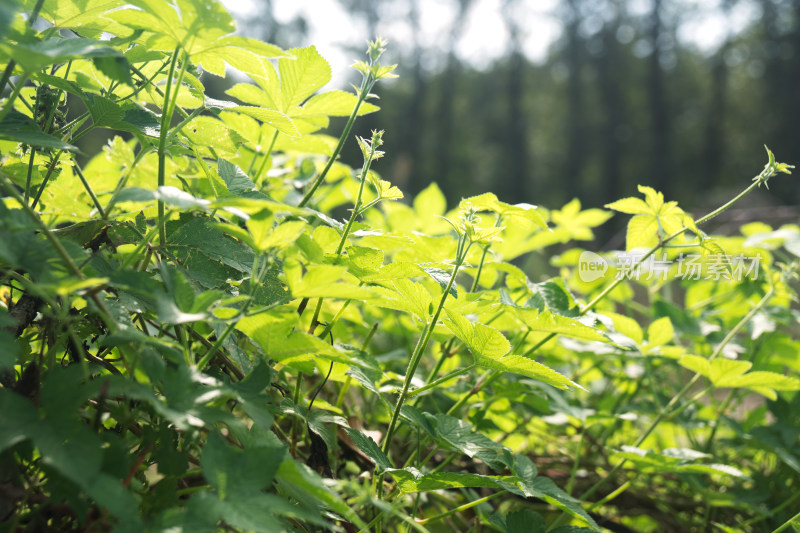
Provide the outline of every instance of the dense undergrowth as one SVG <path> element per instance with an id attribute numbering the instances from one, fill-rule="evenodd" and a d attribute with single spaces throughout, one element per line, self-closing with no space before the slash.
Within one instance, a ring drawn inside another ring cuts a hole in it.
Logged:
<path id="1" fill-rule="evenodd" d="M 374 41 L 357 67 L 363 82 L 352 92 L 324 91 L 331 69 L 314 47 L 287 50 L 233 34 L 233 19 L 212 0 L 61 0 L 4 5 L 1 28 L 0 186 L 0 283 L 0 529 L 7 531 L 481 531 L 562 533 L 584 531 L 780 531 L 790 527 L 800 503 L 800 346 L 796 298 L 800 228 L 747 224 L 737 236 L 707 236 L 702 225 L 790 166 L 770 160 L 752 182 L 741 175 L 743 193 L 713 212 L 696 220 L 651 188 L 605 207 L 630 216 L 625 252 L 591 254 L 592 229 L 612 217 L 610 210 L 584 209 L 575 200 L 559 209 L 505 203 L 490 193 L 465 199 L 451 212 L 434 182 L 410 202 L 380 173 L 381 148 L 391 150 L 391 131 L 353 140 L 349 130 L 358 116 L 377 111 L 371 92 L 395 69 L 379 63 L 385 43 Z M 233 66 L 250 79 L 232 86 L 225 101 L 206 97 L 199 73 L 222 76 Z M 81 153 L 74 143 L 95 128 L 107 130 L 111 140 L 95 153 Z M 359 142 L 364 166 L 353 169 L 336 160 L 347 142 Z M 338 138 L 325 132 L 331 117 L 350 117 Z M 558 276 L 530 270 L 532 264 L 549 264 Z"/>

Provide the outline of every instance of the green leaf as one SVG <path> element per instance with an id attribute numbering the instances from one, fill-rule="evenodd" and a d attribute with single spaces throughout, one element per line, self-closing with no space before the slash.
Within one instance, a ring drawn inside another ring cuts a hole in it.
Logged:
<path id="1" fill-rule="evenodd" d="M 445 325 L 466 345 L 476 358 L 483 356 L 493 359 L 498 359 L 510 351 L 511 345 L 501 332 L 491 327 L 479 323 L 473 324 L 464 316 L 447 308 L 445 310 L 449 319 L 444 321 Z"/>
<path id="2" fill-rule="evenodd" d="M 624 213 L 636 215 L 641 214 L 642 216 L 651 212 L 650 208 L 647 203 L 638 198 L 628 197 L 605 205 L 604 207 Z"/>
<path id="3" fill-rule="evenodd" d="M 405 279 L 423 276 L 427 273 L 420 266 L 415 263 L 407 261 L 394 261 L 383 266 L 375 272 L 363 274 L 362 279 L 365 281 L 379 281 Z"/>
<path id="4" fill-rule="evenodd" d="M 135 108 L 126 110 L 122 123 L 116 124 L 114 127 L 135 133 L 141 133 L 149 137 L 156 138 L 160 136 L 160 131 L 161 125 L 156 114 L 147 109 Z M 130 124 L 130 129 L 125 127 L 125 124 Z"/>
<path id="5" fill-rule="evenodd" d="M 519 374 L 548 384 L 560 389 L 567 389 L 570 387 L 582 388 L 581 386 L 573 382 L 561 374 L 546 366 L 526 357 L 518 355 L 508 355 L 501 357 L 494 357 L 482 356 L 476 357 L 475 362 L 482 367 L 503 372 Z"/>
<path id="6" fill-rule="evenodd" d="M 314 46 L 299 48 L 289 50 L 295 59 L 279 58 L 280 83 L 283 111 L 299 105 L 315 92 L 330 81 L 331 75 L 330 65 L 318 52 Z"/>
<path id="7" fill-rule="evenodd" d="M 423 270 L 435 281 L 439 284 L 442 290 L 446 289 L 452 275 L 451 273 L 436 267 L 432 267 L 422 266 Z M 449 294 L 455 298 L 458 298 L 457 288 L 454 282 L 449 291 Z"/>
<path id="8" fill-rule="evenodd" d="M 321 478 L 309 468 L 287 457 L 281 464 L 277 476 L 282 486 L 289 485 L 312 496 L 315 502 L 321 502 L 359 528 L 367 530 L 369 528 L 352 509 L 324 484 Z"/>
<path id="9" fill-rule="evenodd" d="M 652 216 L 644 215 L 636 215 L 630 219 L 627 227 L 626 240 L 626 250 L 629 251 L 640 248 L 653 248 L 659 241 L 658 237 L 659 229 L 658 220 Z"/>
<path id="10" fill-rule="evenodd" d="M 118 50 L 109 46 L 102 41 L 80 37 L 68 38 L 52 37 L 45 40 L 31 43 L 17 44 L 6 42 L 0 43 L 0 49 L 13 57 L 22 68 L 29 72 L 40 70 L 52 64 L 63 63 L 75 59 L 115 58 L 126 65 L 127 61 Z"/>
<path id="11" fill-rule="evenodd" d="M 638 190 L 645 195 L 645 201 L 635 198 L 626 198 L 604 206 L 618 211 L 634 215 L 629 222 L 626 237 L 626 250 L 630 251 L 637 248 L 651 248 L 658 244 L 663 238 L 687 227 L 696 233 L 700 232 L 693 220 L 678 207 L 676 202 L 664 202 L 663 194 L 650 187 L 639 185 Z"/>
<path id="12" fill-rule="evenodd" d="M 634 341 L 637 346 L 641 346 L 643 342 L 643 332 L 637 321 L 629 317 L 615 313 L 609 312 L 603 313 L 612 319 L 615 330 L 625 336 Z"/>
<path id="13" fill-rule="evenodd" d="M 495 470 L 503 470 L 511 464 L 511 458 L 510 451 L 503 445 L 493 441 L 484 435 L 473 430 L 469 423 L 445 414 L 425 415 L 431 421 L 435 428 L 437 439 L 460 451 L 468 456 L 479 459 Z"/>
<path id="14" fill-rule="evenodd" d="M 349 246 L 346 250 L 346 254 L 349 272 L 364 280 L 363 276 L 373 274 L 379 271 L 383 265 L 384 257 L 384 252 L 378 249 L 358 246 Z"/>
<path id="15" fill-rule="evenodd" d="M 0 40 L 5 40 L 12 21 L 19 7 L 16 0 L 10 0 L 0 5 Z"/>
<path id="16" fill-rule="evenodd" d="M 665 473 L 669 472 L 691 474 L 722 474 L 742 478 L 746 477 L 741 471 L 728 465 L 712 464 L 704 464 L 696 462 L 710 456 L 690 449 L 666 449 L 660 453 L 630 446 L 623 446 L 621 451 L 612 455 L 617 459 L 626 459 L 634 464 L 637 470 L 647 473 Z"/>
<path id="17" fill-rule="evenodd" d="M 375 465 L 379 472 L 394 468 L 391 462 L 374 440 L 357 429 L 345 428 L 344 430 L 353 442 Z"/>
<path id="18" fill-rule="evenodd" d="M 674 338 L 674 331 L 671 320 L 667 317 L 662 317 L 652 322 L 648 327 L 647 331 L 648 341 L 651 346 L 660 346 L 668 343 Z"/>
<path id="19" fill-rule="evenodd" d="M 394 288 L 401 297 L 401 299 L 398 303 L 403 308 L 416 315 L 424 321 L 427 321 L 430 313 L 430 308 L 432 301 L 431 295 L 423 285 L 407 279 L 399 279 L 393 282 Z"/>
<path id="20" fill-rule="evenodd" d="M 113 101 L 102 96 L 96 95 L 89 95 L 86 101 L 94 125 L 98 127 L 112 127 L 125 118 L 125 111 Z"/>
<path id="21" fill-rule="evenodd" d="M 90 35 L 98 39 L 104 31 L 116 35 L 124 34 L 125 28 L 118 25 L 103 17 L 105 13 L 123 6 L 127 3 L 123 0 L 60 0 L 56 2 L 45 2 L 40 13 L 41 17 L 57 28 L 80 29 L 82 35 Z"/>
<path id="22" fill-rule="evenodd" d="M 514 485 L 518 478 L 511 476 L 490 476 L 470 473 L 450 472 L 441 472 L 426 474 L 422 474 L 413 468 L 386 470 L 394 479 L 402 494 L 458 488 L 486 488 L 506 490 L 519 494 L 520 492 Z"/>
<path id="23" fill-rule="evenodd" d="M 347 281 L 343 279 L 347 273 L 346 267 L 334 265 L 313 265 L 308 268 L 305 275 L 301 279 L 295 276 L 295 272 L 299 274 L 295 269 L 287 273 L 287 277 L 293 297 L 313 297 L 355 299 L 367 299 L 373 296 L 372 290 Z"/>
<path id="24" fill-rule="evenodd" d="M 80 152 L 77 147 L 63 141 L 58 137 L 44 133 L 32 119 L 13 109 L 11 109 L 0 122 L 0 139 L 5 139 L 38 147 L 59 149 L 72 152 Z"/>
<path id="25" fill-rule="evenodd" d="M 535 309 L 519 308 L 513 308 L 514 312 L 520 319 L 531 331 L 538 332 L 559 334 L 577 338 L 582 340 L 609 343 L 609 339 L 604 334 L 594 327 L 588 326 L 575 319 L 555 314 L 548 310 L 541 312 Z"/>
<path id="26" fill-rule="evenodd" d="M 200 321 L 207 318 L 205 313 L 188 313 L 181 311 L 174 301 L 164 295 L 160 295 L 157 299 L 157 313 L 160 320 L 168 324 L 179 324 Z"/>
<path id="27" fill-rule="evenodd" d="M 354 94 L 338 90 L 334 90 L 315 95 L 308 99 L 302 107 L 301 111 L 294 113 L 295 116 L 316 115 L 331 116 L 349 116 L 352 112 L 358 99 Z M 368 102 L 362 102 L 358 114 L 360 116 L 378 111 L 380 108 Z"/>
<path id="28" fill-rule="evenodd" d="M 596 522 L 583 508 L 580 501 L 574 498 L 558 487 L 551 479 L 543 477 L 537 477 L 532 482 L 524 481 L 520 483 L 520 487 L 523 491 L 526 497 L 538 498 L 543 500 L 560 509 L 575 518 L 581 520 L 587 524 L 595 531 L 602 531 L 600 527 Z"/>
<path id="29" fill-rule="evenodd" d="M 539 283 L 532 283 L 526 280 L 527 287 L 531 292 L 531 297 L 526 304 L 527 307 L 535 308 L 540 311 L 550 310 L 552 313 L 573 318 L 577 318 L 578 314 L 578 308 L 572 295 L 561 278 L 555 278 Z"/>
<path id="30" fill-rule="evenodd" d="M 793 377 L 771 372 L 762 371 L 748 372 L 752 365 L 750 361 L 741 361 L 719 358 L 710 361 L 705 358 L 694 355 L 685 355 L 678 361 L 681 365 L 709 379 L 714 386 L 720 388 L 748 388 L 773 400 L 777 399 L 776 390 L 791 391 L 800 390 L 800 380 Z"/>
<path id="31" fill-rule="evenodd" d="M 598 209 L 590 209 L 581 211 L 581 202 L 576 198 L 568 203 L 560 210 L 555 210 L 551 212 L 551 219 L 557 226 L 557 234 L 562 234 L 562 243 L 570 239 L 579 240 L 592 240 L 594 235 L 591 229 L 604 223 L 612 216 L 611 212 L 605 211 Z"/>
<path id="32" fill-rule="evenodd" d="M 225 183 L 230 194 L 238 196 L 243 196 L 255 190 L 255 184 L 240 167 L 223 159 L 218 159 L 218 171 L 220 176 Z"/>
<path id="33" fill-rule="evenodd" d="M 267 125 L 271 126 L 281 132 L 291 137 L 300 137 L 301 135 L 292 119 L 286 114 L 276 110 L 259 107 L 243 106 L 230 107 L 229 110 L 238 112 L 252 117 Z"/>
<path id="34" fill-rule="evenodd" d="M 130 66 L 127 60 L 123 55 L 115 56 L 95 57 L 93 60 L 95 67 L 101 72 L 111 79 L 118 82 L 133 86 L 130 73 Z"/>
<path id="35" fill-rule="evenodd" d="M 384 180 L 379 180 L 376 187 L 377 191 L 378 197 L 383 200 L 395 200 L 402 199 L 404 196 L 402 192 L 398 187 L 394 186 L 389 182 Z"/>
<path id="36" fill-rule="evenodd" d="M 281 446 L 267 446 L 247 447 L 240 449 L 229 446 L 218 433 L 212 432 L 207 439 L 200 458 L 204 477 L 216 491 L 220 499 L 233 501 L 251 497 L 260 491 L 269 487 L 285 455 L 285 448 Z"/>
<path id="37" fill-rule="evenodd" d="M 0 329 L 0 373 L 4 370 L 13 368 L 17 361 L 20 351 L 19 347 L 13 335 L 7 331 Z M 0 316 L 7 316 L 7 312 L 1 311 Z"/>

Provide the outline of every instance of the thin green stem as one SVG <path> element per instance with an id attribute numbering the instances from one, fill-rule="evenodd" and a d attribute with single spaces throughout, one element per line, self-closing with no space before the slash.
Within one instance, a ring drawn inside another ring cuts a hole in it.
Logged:
<path id="1" fill-rule="evenodd" d="M 36 150 L 34 147 L 29 147 L 30 153 L 25 186 L 23 199 L 27 203 L 30 197 L 31 184 L 32 180 L 32 174 L 35 160 Z"/>
<path id="2" fill-rule="evenodd" d="M 103 220 L 107 220 L 106 214 L 96 195 L 82 171 L 78 165 L 76 165 L 73 167 L 85 189 L 89 195 L 98 212 Z"/>
<path id="3" fill-rule="evenodd" d="M 169 110 L 174 109 L 173 104 L 170 100 L 171 98 L 173 79 L 178 58 L 181 49 L 179 44 L 173 53 L 171 60 L 164 93 L 164 102 L 162 106 L 162 110 L 158 151 L 158 165 L 157 186 L 161 187 L 165 185 L 166 175 L 166 144 L 171 117 Z M 159 243 L 163 247 L 166 243 L 165 208 L 165 203 L 159 198 L 157 207 L 158 211 Z M 177 99 L 177 90 L 174 98 Z"/>
<path id="4" fill-rule="evenodd" d="M 9 177 L 5 172 L 0 171 L 0 183 L 6 191 L 8 195 L 12 197 L 19 203 L 22 208 L 35 223 L 51 244 L 69 271 L 79 279 L 84 280 L 85 277 L 61 243 L 33 209 L 25 203 L 23 197 L 17 192 L 15 187 Z M 118 327 L 116 322 L 96 293 L 92 292 L 88 296 L 96 305 L 99 313 L 108 327 L 112 331 L 117 331 Z"/>
<path id="5" fill-rule="evenodd" d="M 370 145 L 370 150 L 364 159 L 360 176 L 360 180 L 359 187 L 355 203 L 350 217 L 345 227 L 336 251 L 336 261 L 338 262 L 342 255 L 343 249 L 361 206 L 364 188 L 371 164 L 376 154 L 377 148 L 381 145 L 380 137 L 380 133 L 373 133 L 373 141 Z"/>
<path id="6" fill-rule="evenodd" d="M 730 405 L 737 392 L 737 389 L 732 389 L 720 406 L 714 419 L 714 420 L 711 432 L 703 448 L 706 453 L 710 452 L 712 446 L 720 425 L 720 420 Z"/>
<path id="7" fill-rule="evenodd" d="M 119 192 L 126 184 L 132 172 L 146 154 L 151 152 L 153 148 L 150 146 L 143 146 L 136 155 L 131 165 L 120 178 L 117 184 L 105 209 L 106 214 L 110 215 L 116 203 L 116 196 Z"/>
<path id="8" fill-rule="evenodd" d="M 425 524 L 442 519 L 469 509 L 476 506 L 487 502 L 506 493 L 504 490 L 479 499 L 454 508 L 435 516 L 423 519 L 417 519 L 417 524 Z"/>
<path id="9" fill-rule="evenodd" d="M 796 514 L 779 527 L 774 529 L 772 533 L 779 533 L 785 530 L 790 526 L 796 523 L 800 522 L 800 512 Z"/>
<path id="10" fill-rule="evenodd" d="M 571 497 L 578 469 L 583 451 L 583 447 L 585 436 L 587 429 L 584 424 L 581 428 L 581 433 L 570 474 L 570 477 L 566 486 L 566 491 Z"/>
<path id="11" fill-rule="evenodd" d="M 800 490 L 795 490 L 793 495 L 785 500 L 779 505 L 767 512 L 744 522 L 741 525 L 743 529 L 754 524 L 761 522 L 781 511 L 796 501 L 794 500 L 800 499 Z"/>
<path id="12" fill-rule="evenodd" d="M 467 373 L 479 366 L 477 364 L 473 364 L 454 371 L 438 379 L 412 391 L 408 394 L 408 398 L 411 398 L 426 391 L 434 388 L 454 378 Z"/>
<path id="13" fill-rule="evenodd" d="M 374 82 L 370 75 L 365 75 L 358 93 L 358 99 L 335 148 L 322 171 L 302 198 L 298 205 L 299 207 L 303 207 L 308 203 L 327 175 L 342 149 L 345 142 L 349 135 L 358 114 L 360 107 L 368 95 Z"/>
<path id="14" fill-rule="evenodd" d="M 452 287 L 459 269 L 465 258 L 469 245 L 464 245 L 467 237 L 461 236 L 459 240 L 459 251 L 464 251 L 457 255 L 452 274 L 444 291 L 431 321 L 427 323 L 411 357 L 409 363 L 406 373 L 402 390 L 399 396 L 388 428 L 383 440 L 383 451 L 387 454 L 399 415 L 400 411 L 408 396 L 409 388 L 417 367 L 425 350 L 442 311 L 447 298 Z"/>
<path id="15" fill-rule="evenodd" d="M 198 371 L 202 371 L 205 368 L 215 355 L 229 335 L 233 332 L 238 322 L 239 318 L 230 321 L 223 332 L 196 364 Z M 251 271 L 250 298 L 245 301 L 240 312 L 239 317 L 245 316 L 249 308 L 255 300 L 254 295 L 255 290 L 261 281 L 259 276 L 257 276 L 260 262 L 260 254 L 255 254 L 253 261 L 253 265 Z"/>
<path id="16" fill-rule="evenodd" d="M 264 154 L 264 158 L 256 174 L 253 178 L 254 183 L 258 184 L 260 180 L 266 169 L 267 164 L 271 157 L 271 154 L 273 150 L 279 134 L 279 132 L 276 128 L 269 145 L 265 153 Z"/>
<path id="17" fill-rule="evenodd" d="M 19 95 L 21 90 L 25 84 L 28 80 L 30 73 L 26 71 L 22 74 L 21 78 L 14 87 L 8 99 L 5 103 L 2 109 L 0 109 L 0 121 L 4 118 L 13 107 L 14 102 Z"/>
<path id="18" fill-rule="evenodd" d="M 647 428 L 634 443 L 633 447 L 639 447 L 662 421 L 677 414 L 688 405 L 684 405 L 672 411 L 675 406 L 688 392 L 703 375 L 696 373 L 660 412 Z M 711 361 L 720 355 L 723 349 L 771 298 L 775 289 L 771 287 L 761 299 L 729 332 L 717 346 L 707 360 Z M 584 501 L 591 496 L 616 473 L 623 467 L 628 459 L 622 459 L 605 475 L 580 496 L 579 500 Z M 560 524 L 566 515 L 561 515 L 550 527 L 554 528 Z M 694 397 L 691 402 L 696 401 L 712 387 L 709 387 Z"/>

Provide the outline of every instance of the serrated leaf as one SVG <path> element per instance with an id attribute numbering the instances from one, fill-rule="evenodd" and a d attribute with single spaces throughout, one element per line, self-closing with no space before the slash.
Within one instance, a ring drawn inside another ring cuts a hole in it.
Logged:
<path id="1" fill-rule="evenodd" d="M 504 470 L 512 461 L 510 451 L 503 445 L 493 441 L 481 433 L 475 432 L 467 422 L 445 414 L 425 415 L 435 426 L 437 438 L 470 457 L 475 457 L 486 463 L 495 470 Z"/>
<path id="2" fill-rule="evenodd" d="M 648 327 L 647 331 L 648 341 L 651 346 L 660 346 L 668 343 L 674 338 L 674 331 L 671 320 L 667 317 L 662 317 L 652 322 Z"/>
<path id="3" fill-rule="evenodd" d="M 604 334 L 594 327 L 588 326 L 577 320 L 572 318 L 560 315 L 554 314 L 548 310 L 541 312 L 535 309 L 523 308 L 513 308 L 514 312 L 520 319 L 531 331 L 564 335 L 588 341 L 597 341 L 607 343 L 611 342 Z"/>
<path id="4" fill-rule="evenodd" d="M 778 397 L 774 391 L 779 390 L 791 391 L 800 390 L 800 380 L 793 377 L 771 372 L 761 371 L 747 372 L 753 365 L 748 361 L 739 361 L 720 358 L 710 361 L 702 357 L 691 355 L 685 355 L 678 361 L 681 365 L 709 379 L 715 387 L 747 388 L 774 400 Z"/>
<path id="5" fill-rule="evenodd" d="M 73 59 L 88 59 L 108 57 L 124 58 L 120 52 L 101 41 L 80 37 L 70 38 L 52 37 L 47 39 L 30 43 L 16 43 L 5 41 L 0 43 L 0 48 L 15 59 L 20 66 L 29 72 L 40 70 L 52 64 L 63 63 Z"/>
<path id="6" fill-rule="evenodd" d="M 338 90 L 334 90 L 315 95 L 308 99 L 301 109 L 292 115 L 301 116 L 316 114 L 327 116 L 349 116 L 352 112 L 358 99 L 355 94 L 350 93 Z M 366 101 L 360 105 L 358 115 L 360 116 L 378 111 L 380 108 Z"/>
<path id="7" fill-rule="evenodd" d="M 122 123 L 114 125 L 116 128 L 143 134 L 150 137 L 159 137 L 161 126 L 157 116 L 151 111 L 147 109 L 136 108 L 126 110 Z M 125 128 L 123 124 L 129 124 L 131 129 Z"/>
<path id="8" fill-rule="evenodd" d="M 383 265 L 384 257 L 384 252 L 378 249 L 358 246 L 350 246 L 345 250 L 350 272 L 362 279 L 364 274 L 373 274 L 380 270 Z"/>
<path id="9" fill-rule="evenodd" d="M 687 450 L 680 454 L 675 454 L 673 450 L 665 450 L 661 453 L 629 446 L 623 446 L 621 451 L 614 454 L 615 458 L 626 459 L 634 464 L 639 471 L 650 473 L 662 473 L 671 472 L 693 474 L 709 474 L 720 473 L 737 477 L 746 477 L 741 471 L 728 465 L 710 464 L 703 464 L 695 461 L 705 458 L 707 454 L 689 453 L 694 450 Z"/>
<path id="10" fill-rule="evenodd" d="M 379 180 L 377 186 L 377 192 L 380 199 L 387 200 L 395 200 L 404 198 L 402 191 L 398 187 L 394 186 L 389 182 L 384 180 Z"/>
<path id="11" fill-rule="evenodd" d="M 601 529 L 595 521 L 583 508 L 580 501 L 574 498 L 557 486 L 551 479 L 543 477 L 537 477 L 531 482 L 524 481 L 519 484 L 527 497 L 532 497 L 539 498 L 551 504 L 572 516 L 587 523 L 594 531 L 601 531 Z"/>
<path id="12" fill-rule="evenodd" d="M 300 137 L 301 135 L 291 118 L 286 114 L 276 110 L 259 107 L 245 106 L 236 106 L 229 108 L 229 110 L 239 112 L 257 119 L 266 124 L 291 137 Z"/>
<path id="13" fill-rule="evenodd" d="M 243 498 L 248 498 L 264 489 L 268 488 L 284 457 L 285 448 L 281 446 L 267 446 L 247 447 L 240 449 L 227 445 L 222 437 L 217 432 L 212 432 L 206 440 L 200 459 L 203 470 L 203 475 L 216 491 L 221 500 L 237 500 Z"/>
<path id="14" fill-rule="evenodd" d="M 375 465 L 379 472 L 394 468 L 392 463 L 373 439 L 356 429 L 347 428 L 344 430 L 353 442 Z"/>
<path id="15" fill-rule="evenodd" d="M 606 208 L 624 213 L 636 215 L 640 214 L 644 215 L 649 213 L 650 209 L 647 203 L 638 198 L 632 197 L 628 197 L 605 205 Z"/>
<path id="16" fill-rule="evenodd" d="M 423 270 L 433 279 L 438 283 L 442 290 L 446 289 L 452 274 L 437 267 L 422 266 Z M 458 297 L 457 288 L 456 284 L 454 282 L 449 291 L 449 294 L 456 298 Z"/>
<path id="17" fill-rule="evenodd" d="M 518 355 L 507 355 L 502 357 L 494 357 L 482 356 L 476 357 L 475 362 L 482 367 L 494 370 L 522 375 L 548 384 L 560 389 L 566 390 L 571 387 L 582 388 L 581 386 L 573 382 L 561 374 L 550 368 L 529 358 Z"/>
<path id="18" fill-rule="evenodd" d="M 651 248 L 656 245 L 659 241 L 658 235 L 659 229 L 658 221 L 653 217 L 648 215 L 636 215 L 629 220 L 627 228 L 626 239 L 626 251 L 630 251 L 639 248 Z"/>
<path id="19" fill-rule="evenodd" d="M 287 59 L 283 58 L 278 61 L 280 76 L 281 96 L 285 111 L 291 107 L 299 105 L 315 92 L 330 81 L 331 77 L 330 65 L 318 52 L 313 45 L 305 48 L 298 48 L 289 50 L 295 59 Z"/>
<path id="20" fill-rule="evenodd" d="M 578 317 L 578 310 L 572 295 L 561 278 L 554 278 L 543 282 L 534 284 L 526 280 L 527 287 L 531 291 L 532 295 L 526 304 L 527 307 L 535 308 L 541 312 L 549 309 L 553 313 L 573 318 Z M 513 302 L 509 305 L 514 305 Z"/>
<path id="21" fill-rule="evenodd" d="M 518 480 L 513 476 L 490 476 L 470 473 L 450 472 L 442 472 L 423 474 L 412 468 L 405 469 L 392 469 L 387 471 L 394 479 L 402 494 L 458 488 L 489 488 L 510 491 L 516 493 L 521 493 L 513 484 Z"/>
<path id="22" fill-rule="evenodd" d="M 225 183 L 229 193 L 238 196 L 242 196 L 249 192 L 254 191 L 255 187 L 254 183 L 240 167 L 230 162 L 223 159 L 218 159 L 218 171 L 220 176 Z"/>
<path id="23" fill-rule="evenodd" d="M 365 530 L 369 528 L 350 507 L 325 485 L 319 476 L 309 468 L 287 457 L 281 464 L 277 476 L 281 481 L 307 493 L 316 500 L 321 502 L 359 528 Z"/>
<path id="24" fill-rule="evenodd" d="M 500 331 L 494 328 L 479 323 L 473 324 L 464 316 L 447 308 L 444 308 L 450 320 L 445 320 L 444 323 L 458 338 L 464 342 L 476 358 L 483 356 L 490 358 L 498 358 L 506 354 L 510 351 L 511 347 L 510 343 Z"/>
<path id="25" fill-rule="evenodd" d="M 107 98 L 97 95 L 91 95 L 86 101 L 88 107 L 92 118 L 93 124 L 98 127 L 114 126 L 125 117 L 125 111 L 113 101 Z"/>
<path id="26" fill-rule="evenodd" d="M 44 133 L 32 119 L 13 109 L 11 109 L 3 118 L 0 122 L 0 139 L 5 139 L 38 147 L 59 149 L 74 152 L 80 152 L 77 147 L 63 141 L 58 137 Z"/>
<path id="27" fill-rule="evenodd" d="M 415 314 L 421 319 L 426 321 L 429 315 L 429 311 L 432 300 L 431 296 L 422 284 L 406 279 L 399 279 L 393 282 L 396 291 L 401 295 L 402 303 L 406 309 Z"/>

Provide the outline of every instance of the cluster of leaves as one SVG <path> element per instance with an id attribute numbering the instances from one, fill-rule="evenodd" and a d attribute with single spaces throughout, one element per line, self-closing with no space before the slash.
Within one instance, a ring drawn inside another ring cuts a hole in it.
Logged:
<path id="1" fill-rule="evenodd" d="M 380 62 L 385 43 L 370 42 L 366 60 L 355 65 L 363 80 L 353 93 L 319 90 L 330 80 L 330 68 L 314 47 L 287 50 L 235 35 L 231 16 L 214 0 L 26 1 L 0 30 L 1 89 L 8 89 L 0 111 L 0 202 L 2 304 L 0 316 L 0 516 L 12 531 L 157 531 L 466 530 L 566 532 L 613 530 L 686 531 L 714 524 L 722 530 L 755 530 L 784 523 L 799 494 L 799 341 L 791 335 L 800 315 L 792 306 L 800 229 L 749 225 L 739 237 L 709 237 L 698 228 L 730 204 L 696 221 L 652 189 L 607 207 L 631 214 L 628 248 L 647 247 L 636 267 L 663 250 L 669 260 L 690 249 L 709 255 L 758 254 L 760 269 L 753 278 L 682 280 L 676 266 L 662 276 L 582 278 L 576 241 L 588 241 L 612 213 L 571 202 L 558 211 L 501 201 L 491 193 L 462 200 L 451 213 L 435 183 L 405 205 L 400 191 L 371 168 L 382 154 L 383 132 L 358 140 L 365 161 L 358 171 L 336 161 L 357 116 L 378 110 L 369 100 L 375 83 L 394 74 Z M 206 97 L 200 74 L 224 76 L 229 66 L 249 77 L 221 101 Z M 548 258 L 554 244 L 564 252 L 549 259 L 561 276 L 531 280 L 525 258 Z M 110 140 L 98 153 L 80 154 L 76 141 L 95 129 L 110 130 Z M 749 190 L 790 169 L 771 158 Z M 335 116 L 350 117 L 338 139 L 322 133 Z M 49 25 L 39 32 L 31 23 L 41 16 Z"/>

